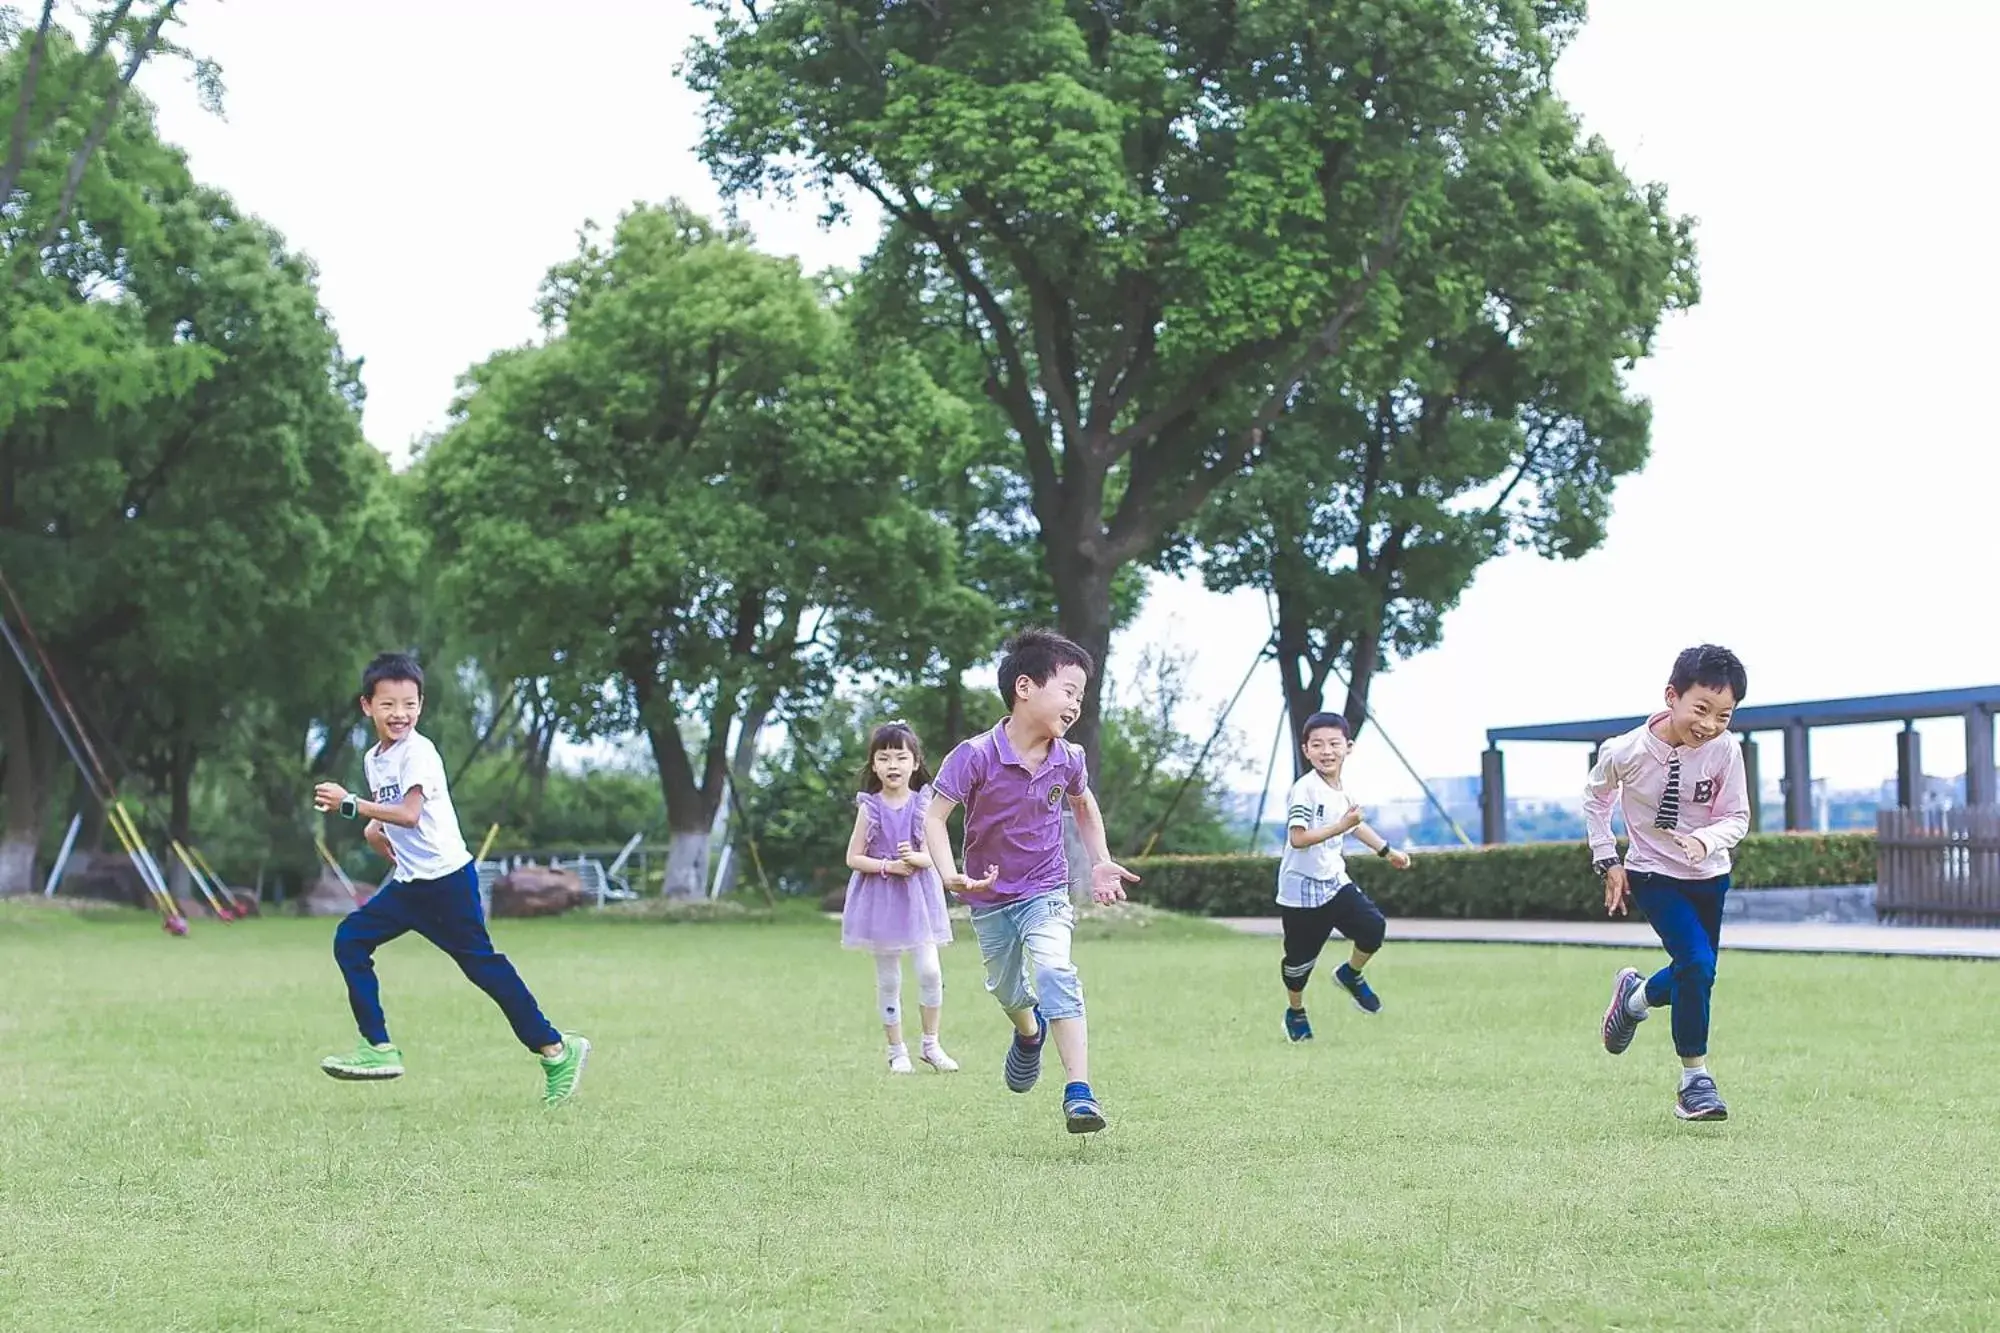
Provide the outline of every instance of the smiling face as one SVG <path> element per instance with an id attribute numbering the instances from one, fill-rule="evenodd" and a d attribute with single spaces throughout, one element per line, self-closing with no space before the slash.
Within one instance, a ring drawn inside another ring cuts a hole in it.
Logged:
<path id="1" fill-rule="evenodd" d="M 1736 705 L 1735 693 L 1727 686 L 1717 687 L 1695 683 L 1685 691 L 1677 691 L 1670 684 L 1665 693 L 1665 701 L 1669 710 L 1668 727 L 1671 742 L 1678 745 L 1697 746 L 1715 738 L 1727 730 Z"/>
<path id="2" fill-rule="evenodd" d="M 373 722 L 379 743 L 386 748 L 404 738 L 414 729 L 421 715 L 423 698 L 420 686 L 416 682 L 390 679 L 376 682 L 372 694 L 361 698 L 361 709 Z"/>
<path id="3" fill-rule="evenodd" d="M 1080 717 L 1088 678 L 1081 667 L 1068 663 L 1057 668 L 1045 682 L 1038 683 L 1026 674 L 1016 677 L 1013 716 L 1050 737 L 1063 737 Z"/>
<path id="4" fill-rule="evenodd" d="M 1321 726 L 1310 731 L 1302 745 L 1302 751 L 1309 764 L 1323 777 L 1330 781 L 1337 778 L 1349 752 L 1350 743 L 1345 731 L 1333 726 Z"/>

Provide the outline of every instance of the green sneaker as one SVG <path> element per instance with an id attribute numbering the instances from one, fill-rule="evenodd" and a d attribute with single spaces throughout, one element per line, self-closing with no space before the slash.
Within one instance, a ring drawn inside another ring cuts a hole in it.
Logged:
<path id="1" fill-rule="evenodd" d="M 563 1033 L 562 1038 L 564 1050 L 562 1055 L 554 1059 L 541 1056 L 546 1078 L 544 1106 L 555 1106 L 573 1097 L 579 1086 L 591 1045 L 588 1039 L 576 1034 Z"/>
<path id="2" fill-rule="evenodd" d="M 344 1080 L 385 1080 L 399 1077 L 404 1073 L 403 1058 L 400 1050 L 392 1045 L 386 1049 L 378 1048 L 365 1040 L 360 1041 L 352 1055 L 335 1055 L 324 1058 L 320 1066 L 325 1073 L 334 1078 Z"/>

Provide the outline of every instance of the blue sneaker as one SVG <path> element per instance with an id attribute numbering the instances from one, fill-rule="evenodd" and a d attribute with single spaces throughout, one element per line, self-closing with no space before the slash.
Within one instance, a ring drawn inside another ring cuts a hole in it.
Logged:
<path id="1" fill-rule="evenodd" d="M 1688 1081 L 1678 1094 L 1675 1109 L 1675 1116 L 1684 1121 L 1722 1121 L 1727 1119 L 1727 1108 L 1718 1093 L 1714 1078 L 1704 1073 Z"/>
<path id="2" fill-rule="evenodd" d="M 1349 964 L 1344 963 L 1336 970 L 1335 979 L 1351 996 L 1357 1008 L 1368 1014 L 1378 1013 L 1382 1007 L 1382 1002 L 1359 972 L 1355 972 Z"/>
<path id="3" fill-rule="evenodd" d="M 1039 1077 L 1043 1049 L 1047 1035 L 1047 1024 L 1037 1007 L 1034 1011 L 1038 1026 L 1037 1035 L 1031 1042 L 1016 1032 L 1008 1050 L 1004 1066 L 1004 1079 L 1009 1090 L 1018 1093 L 1026 1093 L 1034 1087 Z"/>
<path id="4" fill-rule="evenodd" d="M 1073 1082 L 1066 1086 L 1064 1098 L 1064 1113 L 1068 1131 L 1073 1134 L 1093 1133 L 1103 1130 L 1107 1126 L 1101 1110 L 1096 1102 L 1087 1083 Z"/>
<path id="5" fill-rule="evenodd" d="M 1602 1039 L 1605 1050 L 1614 1055 L 1623 1053 L 1631 1044 L 1641 1017 L 1631 1014 L 1628 1000 L 1645 984 L 1640 973 L 1632 968 L 1624 968 L 1615 976 L 1611 1002 L 1604 1016 L 1602 1027 Z"/>
<path id="6" fill-rule="evenodd" d="M 1288 1007 L 1285 1012 L 1284 1024 L 1287 1037 L 1294 1043 L 1311 1040 L 1313 1033 L 1305 1011 L 1301 1009 L 1293 1009 Z"/>

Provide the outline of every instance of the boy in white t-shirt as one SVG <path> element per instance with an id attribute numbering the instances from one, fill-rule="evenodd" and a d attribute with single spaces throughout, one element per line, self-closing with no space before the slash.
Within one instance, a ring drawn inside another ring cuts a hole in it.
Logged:
<path id="1" fill-rule="evenodd" d="M 1390 847 L 1365 821 L 1364 813 L 1342 787 L 1341 772 L 1350 750 L 1348 723 L 1341 714 L 1322 712 L 1307 718 L 1300 747 L 1311 769 L 1292 786 L 1288 799 L 1287 845 L 1280 861 L 1277 896 L 1284 933 L 1283 981 L 1289 997 L 1284 1030 L 1295 1043 L 1313 1038 L 1302 996 L 1323 947 L 1335 929 L 1353 944 L 1350 960 L 1337 970 L 1336 979 L 1364 1013 L 1379 1013 L 1382 1003 L 1362 976 L 1363 968 L 1385 941 L 1386 921 L 1380 910 L 1346 874 L 1341 839 L 1348 833 L 1401 870 L 1411 865 L 1407 853 Z"/>
<path id="2" fill-rule="evenodd" d="M 372 958 L 377 947 L 413 930 L 451 956 L 467 977 L 498 1003 L 522 1043 L 541 1058 L 546 1080 L 544 1103 L 552 1106 L 574 1095 L 591 1045 L 580 1035 L 559 1033 L 542 1014 L 534 998 L 506 956 L 496 951 L 488 934 L 474 859 L 464 844 L 436 745 L 415 730 L 423 702 L 423 673 L 412 657 L 383 653 L 364 670 L 359 702 L 378 738 L 363 759 L 371 799 L 363 799 L 333 782 L 319 784 L 313 796 L 316 809 L 369 820 L 363 836 L 396 867 L 391 882 L 343 920 L 335 933 L 334 954 L 344 976 L 361 1040 L 353 1055 L 327 1057 L 320 1067 L 333 1078 L 356 1080 L 388 1080 L 404 1073 L 401 1053 L 389 1039 Z"/>

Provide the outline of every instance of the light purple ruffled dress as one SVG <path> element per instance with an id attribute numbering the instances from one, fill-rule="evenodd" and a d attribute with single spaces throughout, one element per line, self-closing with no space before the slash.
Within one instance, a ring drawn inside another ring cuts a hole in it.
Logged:
<path id="1" fill-rule="evenodd" d="M 856 873 L 850 878 L 842 918 L 842 942 L 845 947 L 874 951 L 903 950 L 926 944 L 947 945 L 953 938 L 940 878 L 934 869 L 925 867 L 906 877 Z M 913 794 L 900 810 L 889 806 L 878 793 L 857 793 L 857 805 L 868 814 L 866 856 L 894 860 L 903 841 L 921 847 L 923 820 L 931 796 L 928 787 Z"/>

